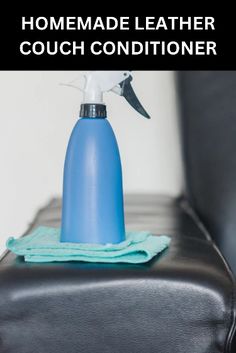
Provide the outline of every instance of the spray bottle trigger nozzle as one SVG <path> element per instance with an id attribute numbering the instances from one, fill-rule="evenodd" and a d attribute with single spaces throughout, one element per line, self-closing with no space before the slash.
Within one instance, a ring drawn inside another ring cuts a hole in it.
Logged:
<path id="1" fill-rule="evenodd" d="M 134 109 L 146 118 L 150 119 L 150 117 L 149 115 L 143 107 L 137 97 L 133 89 L 131 84 L 132 78 L 132 76 L 129 76 L 128 78 L 123 81 L 119 84 L 121 88 L 121 94 Z"/>
<path id="2" fill-rule="evenodd" d="M 111 91 L 119 95 L 124 97 L 127 101 L 135 110 L 146 118 L 150 118 L 149 114 L 146 111 L 138 99 L 131 85 L 132 78 L 131 71 L 90 71 L 82 75 L 84 82 L 81 82 L 81 75 L 68 83 L 62 83 L 62 85 L 74 88 L 79 90 L 84 93 L 84 103 L 103 104 L 103 93 Z"/>

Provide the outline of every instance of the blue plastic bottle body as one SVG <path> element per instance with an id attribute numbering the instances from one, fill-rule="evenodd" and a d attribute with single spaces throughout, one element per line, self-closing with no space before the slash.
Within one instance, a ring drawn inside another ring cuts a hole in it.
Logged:
<path id="1" fill-rule="evenodd" d="M 114 133 L 107 119 L 99 118 L 81 118 L 76 124 L 73 130 L 69 141 L 64 168 L 63 195 L 61 236 L 61 241 L 65 242 L 88 243 L 98 243 L 102 244 L 111 243 L 119 243 L 125 239 L 124 213 L 123 202 L 122 174 L 120 157 L 118 147 Z"/>

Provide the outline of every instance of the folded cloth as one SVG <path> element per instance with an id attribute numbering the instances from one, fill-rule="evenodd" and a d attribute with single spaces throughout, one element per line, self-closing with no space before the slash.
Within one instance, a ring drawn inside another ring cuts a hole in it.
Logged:
<path id="1" fill-rule="evenodd" d="M 126 232 L 126 240 L 117 244 L 104 244 L 70 243 L 60 242 L 60 229 L 56 228 L 43 227 L 39 227 L 30 234 L 17 239 L 9 238 L 6 245 L 9 250 L 18 255 L 24 256 L 25 262 L 53 262 L 78 261 L 112 263 L 143 263 L 148 261 L 168 247 L 170 242 L 170 238 L 164 235 L 158 236 L 154 236 L 147 232 Z"/>

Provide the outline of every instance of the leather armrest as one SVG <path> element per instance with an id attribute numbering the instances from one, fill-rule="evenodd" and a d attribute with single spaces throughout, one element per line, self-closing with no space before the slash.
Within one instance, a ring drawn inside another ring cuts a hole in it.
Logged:
<path id="1" fill-rule="evenodd" d="M 170 247 L 164 254 L 144 265 L 72 263 L 59 263 L 35 264 L 25 263 L 22 258 L 6 252 L 0 263 L 0 352 L 17 353 L 83 353 L 98 352 L 109 353 L 124 352 L 201 353 L 233 352 L 232 342 L 235 328 L 235 288 L 234 279 L 225 261 L 198 218 L 185 200 L 177 200 L 162 196 L 135 196 L 126 198 L 126 221 L 128 230 L 149 230 L 156 234 L 169 234 L 172 239 Z M 41 225 L 60 226 L 60 200 L 54 199 L 38 213 L 29 230 Z"/>

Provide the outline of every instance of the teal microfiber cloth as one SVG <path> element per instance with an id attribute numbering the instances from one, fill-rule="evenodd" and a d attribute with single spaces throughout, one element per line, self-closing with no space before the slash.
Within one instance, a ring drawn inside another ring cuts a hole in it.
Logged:
<path id="1" fill-rule="evenodd" d="M 135 263 L 135 264 L 147 262 L 153 258 L 153 257 L 167 248 L 170 242 L 170 238 L 164 235 L 158 236 L 154 236 L 147 232 L 127 232 L 125 241 L 117 244 L 107 244 L 103 245 L 99 244 L 71 243 L 60 242 L 60 229 L 56 228 L 43 227 L 39 227 L 30 234 L 20 238 L 16 239 L 12 237 L 8 239 L 6 245 L 9 250 L 18 255 L 24 256 L 25 262 L 53 262 L 76 261 L 114 263 Z"/>

